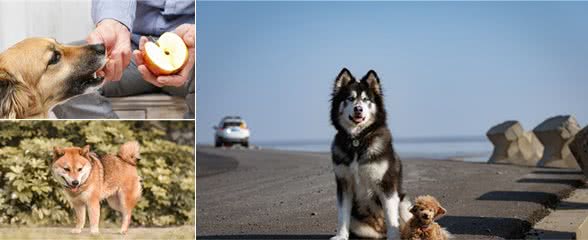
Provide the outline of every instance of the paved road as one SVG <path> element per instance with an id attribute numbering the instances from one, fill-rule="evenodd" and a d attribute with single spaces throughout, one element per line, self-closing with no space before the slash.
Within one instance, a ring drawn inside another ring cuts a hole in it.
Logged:
<path id="1" fill-rule="evenodd" d="M 197 146 L 197 235 L 199 239 L 232 239 L 236 238 L 259 239 L 326 239 L 336 232 L 336 203 L 334 177 L 331 168 L 330 155 L 326 153 L 307 153 L 270 150 L 220 149 L 204 146 Z M 404 159 L 405 174 L 404 185 L 407 193 L 412 197 L 423 194 L 436 196 L 448 211 L 448 215 L 440 220 L 440 224 L 445 227 L 459 239 L 493 239 L 522 237 L 529 228 L 548 213 L 546 207 L 555 205 L 559 200 L 581 184 L 579 171 L 570 170 L 546 169 L 476 163 L 419 159 Z"/>

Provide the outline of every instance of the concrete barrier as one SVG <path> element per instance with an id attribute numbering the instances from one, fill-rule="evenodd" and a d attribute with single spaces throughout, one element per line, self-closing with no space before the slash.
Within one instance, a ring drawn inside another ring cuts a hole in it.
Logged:
<path id="1" fill-rule="evenodd" d="M 586 178 L 588 178 L 588 125 L 576 134 L 573 141 L 569 145 L 570 150 L 574 156 L 578 164 L 582 170 Z M 588 224 L 587 227 L 588 229 Z"/>
<path id="2" fill-rule="evenodd" d="M 575 134 L 580 130 L 580 128 L 575 118 L 569 115 L 565 115 L 561 116 L 557 116 L 549 118 L 537 126 L 533 131 L 543 145 L 544 147 L 544 151 L 543 156 L 537 166 L 546 167 L 571 168 L 580 168 L 577 163 L 568 146 L 573 139 Z"/>
<path id="3" fill-rule="evenodd" d="M 517 165 L 536 166 L 538 162 L 541 158 L 544 150 L 542 145 L 537 138 L 532 132 L 525 132 L 521 124 L 517 121 L 506 121 L 489 129 L 487 133 L 487 136 L 494 146 L 493 152 L 488 162 L 491 163 L 504 163 Z"/>

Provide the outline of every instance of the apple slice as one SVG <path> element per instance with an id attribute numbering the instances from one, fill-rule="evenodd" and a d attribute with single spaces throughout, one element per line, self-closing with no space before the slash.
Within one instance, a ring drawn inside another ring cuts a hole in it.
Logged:
<path id="1" fill-rule="evenodd" d="M 155 75 L 170 75 L 178 72 L 188 60 L 189 55 L 187 47 L 182 39 L 176 34 L 172 32 L 164 32 L 156 42 L 148 42 L 144 44 L 145 50 L 142 52 L 146 67 Z"/>

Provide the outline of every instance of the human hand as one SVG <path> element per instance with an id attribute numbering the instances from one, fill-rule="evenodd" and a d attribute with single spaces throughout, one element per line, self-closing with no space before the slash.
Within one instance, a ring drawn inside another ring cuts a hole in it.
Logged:
<path id="1" fill-rule="evenodd" d="M 145 64 L 142 53 L 145 49 L 144 46 L 148 39 L 142 35 L 139 45 L 139 50 L 135 50 L 133 54 L 139 71 L 145 80 L 158 87 L 169 86 L 173 86 L 178 87 L 184 85 L 187 79 L 189 78 L 195 62 L 195 24 L 184 24 L 177 27 L 174 32 L 181 38 L 182 38 L 188 49 L 189 55 L 188 60 L 183 67 L 178 73 L 171 75 L 156 75 L 149 71 Z"/>
<path id="2" fill-rule="evenodd" d="M 131 52 L 130 33 L 126 26 L 119 22 L 113 19 L 106 19 L 99 22 L 94 30 L 87 36 L 86 41 L 90 44 L 102 43 L 105 45 L 107 57 L 107 62 L 104 68 L 96 73 L 99 76 L 103 76 L 107 80 L 113 80 L 117 81 L 121 79 L 124 70 L 130 62 Z"/>

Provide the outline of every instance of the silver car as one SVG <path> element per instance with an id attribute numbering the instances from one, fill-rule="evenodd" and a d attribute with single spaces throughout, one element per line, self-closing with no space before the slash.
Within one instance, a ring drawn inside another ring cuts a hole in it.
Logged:
<path id="1" fill-rule="evenodd" d="M 249 147 L 249 142 L 250 132 L 245 121 L 238 116 L 228 116 L 223 118 L 220 122 L 218 126 L 214 126 L 213 129 L 215 129 L 215 147 L 219 147 L 227 145 L 239 144 L 245 147 Z"/>

